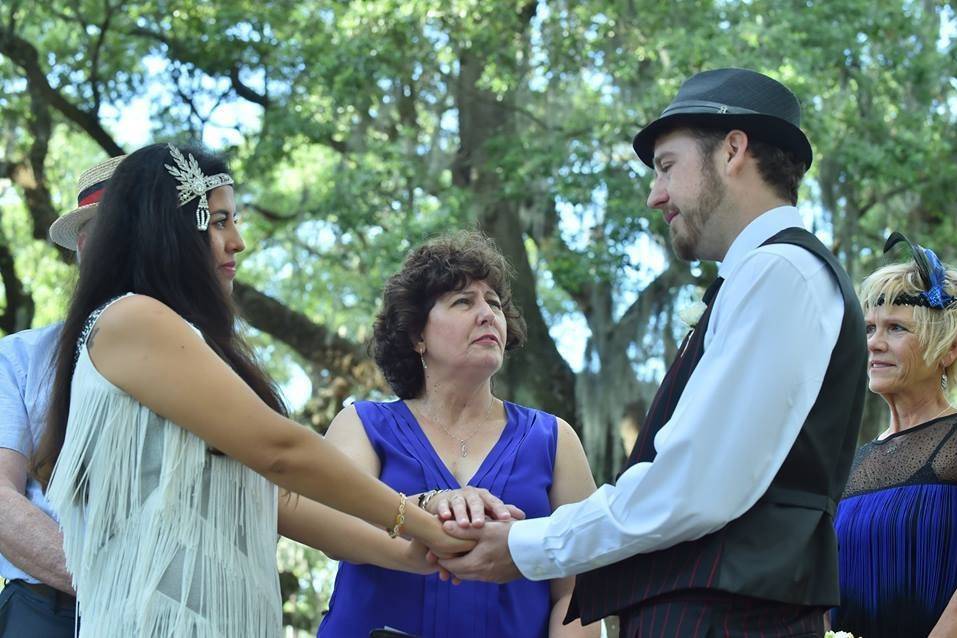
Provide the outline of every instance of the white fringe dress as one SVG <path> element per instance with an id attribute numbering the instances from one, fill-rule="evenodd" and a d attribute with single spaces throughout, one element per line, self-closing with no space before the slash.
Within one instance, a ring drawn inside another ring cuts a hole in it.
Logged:
<path id="1" fill-rule="evenodd" d="M 281 605 L 276 562 L 277 518 L 277 487 L 228 456 L 213 455 L 202 439 L 153 412 L 104 378 L 95 368 L 86 349 L 87 335 L 105 306 L 91 315 L 78 345 L 66 437 L 47 494 L 61 521 L 67 565 L 77 593 L 81 638 L 213 638 L 267 638 L 281 635 Z"/>

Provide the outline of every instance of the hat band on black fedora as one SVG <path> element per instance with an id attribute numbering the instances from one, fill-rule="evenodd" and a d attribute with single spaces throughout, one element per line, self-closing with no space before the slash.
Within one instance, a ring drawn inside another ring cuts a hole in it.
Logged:
<path id="1" fill-rule="evenodd" d="M 716 114 L 749 115 L 759 115 L 759 112 L 754 110 L 722 103 L 708 101 L 690 100 L 685 101 L 677 102 L 670 104 L 662 113 L 661 117 L 676 113 L 684 112 L 688 109 L 694 109 L 693 113 L 701 113 L 700 109 L 705 108 L 713 108 Z"/>
<path id="2" fill-rule="evenodd" d="M 685 124 L 709 128 L 740 129 L 752 137 L 766 142 L 791 154 L 807 168 L 812 164 L 813 152 L 805 134 L 800 128 L 801 110 L 797 98 L 787 87 L 770 77 L 748 69 L 726 68 L 697 73 L 682 84 L 675 98 L 656 120 L 644 126 L 633 139 L 633 146 L 640 159 L 649 167 L 653 167 L 654 146 L 657 137 L 678 125 Z"/>

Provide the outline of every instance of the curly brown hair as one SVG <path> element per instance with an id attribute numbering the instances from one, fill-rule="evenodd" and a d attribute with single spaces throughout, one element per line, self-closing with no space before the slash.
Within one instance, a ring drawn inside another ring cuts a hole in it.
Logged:
<path id="1" fill-rule="evenodd" d="M 514 275 L 512 268 L 491 239 L 479 232 L 460 231 L 435 238 L 415 249 L 407 256 L 401 270 L 388 279 L 383 290 L 382 307 L 375 320 L 370 349 L 376 363 L 397 396 L 402 399 L 415 398 L 421 394 L 424 384 L 424 372 L 419 354 L 412 347 L 419 338 L 434 304 L 439 297 L 449 292 L 461 290 L 474 281 L 485 281 L 499 297 L 507 324 L 505 349 L 510 350 L 524 345 L 526 338 L 526 324 L 519 310 L 513 303 L 511 296 L 511 280 Z"/>

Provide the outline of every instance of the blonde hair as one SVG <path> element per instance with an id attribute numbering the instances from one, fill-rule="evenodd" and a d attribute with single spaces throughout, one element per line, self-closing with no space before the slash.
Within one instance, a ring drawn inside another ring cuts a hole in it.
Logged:
<path id="1" fill-rule="evenodd" d="M 862 282 L 859 292 L 860 302 L 865 313 L 879 306 L 892 303 L 900 294 L 916 296 L 925 291 L 915 263 L 910 263 L 886 265 L 874 272 Z M 914 331 L 922 349 L 925 362 L 930 366 L 938 365 L 957 339 L 957 303 L 945 309 L 937 309 L 913 305 Z M 945 274 L 944 292 L 957 298 L 957 271 L 944 264 Z M 944 374 L 952 380 L 957 370 L 957 360 L 945 368 Z"/>

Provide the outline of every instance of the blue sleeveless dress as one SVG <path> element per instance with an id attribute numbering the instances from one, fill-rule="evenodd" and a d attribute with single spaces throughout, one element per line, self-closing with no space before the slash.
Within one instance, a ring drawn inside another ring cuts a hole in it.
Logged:
<path id="1" fill-rule="evenodd" d="M 551 605 L 549 583 L 521 579 L 502 585 L 467 581 L 456 586 L 440 580 L 437 575 L 421 576 L 372 566 L 340 562 L 328 611 L 319 626 L 318 638 L 365 638 L 373 628 L 389 626 L 423 638 L 546 638 Z M 486 489 L 504 501 L 520 507 L 528 518 L 547 516 L 552 512 L 548 497 L 552 482 L 557 440 L 557 420 L 548 413 L 505 402 L 507 421 L 502 434 L 467 485 Z M 381 464 L 380 479 L 397 491 L 412 494 L 437 488 L 452 489 L 462 487 L 440 458 L 404 402 L 356 402 L 357 412 Z"/>
<path id="2" fill-rule="evenodd" d="M 856 454 L 849 481 L 834 518 L 839 545 L 839 566 L 841 606 L 832 612 L 832 627 L 865 638 L 926 638 L 957 589 L 957 416 L 945 416 L 868 443 Z"/>

